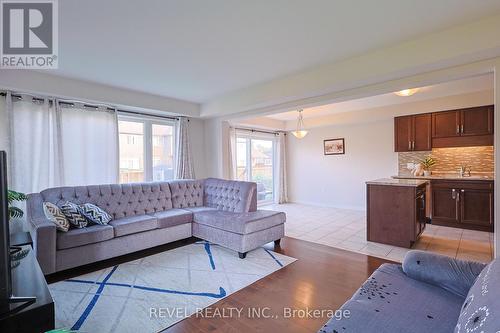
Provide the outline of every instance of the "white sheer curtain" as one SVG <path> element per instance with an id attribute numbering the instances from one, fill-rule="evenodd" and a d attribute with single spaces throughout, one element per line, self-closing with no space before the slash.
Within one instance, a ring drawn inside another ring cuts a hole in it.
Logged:
<path id="1" fill-rule="evenodd" d="M 21 100 L 13 99 L 9 91 L 6 97 L 6 102 L 9 125 L 9 134 L 10 142 L 9 157 L 10 187 L 15 190 L 26 193 L 36 192 L 46 188 L 63 185 L 63 172 L 61 150 L 60 119 L 57 112 L 48 99 L 38 102 L 33 102 L 31 98 L 26 96 Z"/>
<path id="2" fill-rule="evenodd" d="M 286 134 L 282 132 L 278 132 L 277 157 L 277 177 L 276 182 L 277 194 L 275 197 L 275 201 L 280 204 L 287 203 L 288 201 L 287 175 L 287 167 L 286 162 L 287 158 L 286 153 Z"/>
<path id="3" fill-rule="evenodd" d="M 194 179 L 195 177 L 194 168 L 192 160 L 192 156 L 190 144 L 189 129 L 189 122 L 188 118 L 184 117 L 180 117 L 178 125 L 177 136 L 177 152 L 176 175 L 175 179 Z"/>
<path id="4" fill-rule="evenodd" d="M 7 93 L 6 102 L 9 125 L 10 148 L 9 153 L 11 188 L 26 193 L 38 192 L 46 188 L 69 185 L 83 185 L 109 183 L 116 183 L 118 179 L 118 137 L 116 113 L 104 111 L 88 110 L 82 107 L 61 108 L 56 100 L 43 99 L 36 103 L 30 96 L 23 96 L 22 100 L 17 100 Z"/>
<path id="5" fill-rule="evenodd" d="M 235 128 L 230 126 L 228 130 L 228 139 L 229 141 L 227 146 L 228 148 L 228 170 L 229 174 L 228 175 L 229 179 L 234 180 L 236 180 L 237 175 L 236 174 L 236 130 Z"/>
<path id="6" fill-rule="evenodd" d="M 119 182 L 118 132 L 117 117 L 116 112 L 105 110 L 97 110 L 77 106 L 73 107 L 62 107 L 61 116 L 62 132 L 61 130 L 62 146 L 62 150 L 64 169 L 64 185 L 72 186 L 79 185 L 102 184 Z"/>

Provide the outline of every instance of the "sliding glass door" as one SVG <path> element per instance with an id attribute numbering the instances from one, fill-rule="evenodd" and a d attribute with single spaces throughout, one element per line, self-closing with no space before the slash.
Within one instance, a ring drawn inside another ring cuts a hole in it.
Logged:
<path id="1" fill-rule="evenodd" d="M 275 154 L 275 138 L 263 138 L 254 136 L 242 135 L 237 135 L 236 154 L 236 178 L 240 180 L 257 182 L 258 199 L 259 203 L 272 202 L 274 198 L 274 194 Z"/>
<path id="2" fill-rule="evenodd" d="M 120 183 L 128 183 L 150 181 L 162 181 L 174 179 L 175 143 L 175 126 L 174 122 L 152 120 L 148 118 L 142 118 L 119 117 L 119 139 Z"/>

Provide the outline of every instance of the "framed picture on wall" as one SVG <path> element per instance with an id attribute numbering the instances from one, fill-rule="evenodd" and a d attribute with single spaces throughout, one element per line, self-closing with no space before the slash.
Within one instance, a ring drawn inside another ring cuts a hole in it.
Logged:
<path id="1" fill-rule="evenodd" d="M 345 142 L 344 138 L 339 138 L 335 139 L 330 139 L 324 140 L 324 155 L 338 155 L 345 154 Z"/>

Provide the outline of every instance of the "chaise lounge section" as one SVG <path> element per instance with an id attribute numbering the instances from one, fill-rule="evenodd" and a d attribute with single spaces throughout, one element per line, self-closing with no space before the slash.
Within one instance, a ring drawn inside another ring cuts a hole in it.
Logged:
<path id="1" fill-rule="evenodd" d="M 338 315 L 332 318 L 318 333 L 359 332 L 411 333 L 430 332 L 436 333 L 489 332 L 497 332 L 500 324 L 500 260 L 496 259 L 487 265 L 480 263 L 455 259 L 445 256 L 422 251 L 409 251 L 402 264 L 383 264 L 372 275 L 338 311 Z"/>
<path id="2" fill-rule="evenodd" d="M 180 180 L 168 182 L 104 185 L 54 188 L 28 195 L 27 217 L 34 242 L 37 257 L 44 274 L 48 274 L 187 238 L 194 236 L 221 245 L 238 252 L 241 259 L 245 257 L 247 252 L 273 241 L 278 242 L 284 235 L 285 214 L 281 212 L 257 210 L 257 187 L 256 183 L 209 178 L 202 180 Z M 59 206 L 67 201 L 79 204 L 90 203 L 102 208 L 114 218 L 108 225 L 93 225 L 80 229 L 71 229 L 67 232 L 57 231 L 55 225 L 44 215 L 43 202 L 49 202 Z"/>

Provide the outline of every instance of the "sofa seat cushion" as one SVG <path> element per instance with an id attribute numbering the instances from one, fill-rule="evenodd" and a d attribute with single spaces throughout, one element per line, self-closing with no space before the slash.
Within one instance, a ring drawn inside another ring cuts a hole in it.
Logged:
<path id="1" fill-rule="evenodd" d="M 280 212 L 264 210 L 259 210 L 254 212 L 238 213 L 215 210 L 213 211 L 209 211 L 195 212 L 193 218 L 194 222 L 227 231 L 239 234 L 248 234 L 270 228 L 284 223 L 286 218 L 284 213 Z"/>
<path id="2" fill-rule="evenodd" d="M 140 232 L 156 229 L 158 225 L 157 218 L 152 216 L 146 215 L 139 215 L 137 216 L 133 216 L 121 218 L 113 221 L 109 223 L 114 229 L 114 233 L 115 237 L 119 237 Z"/>
<path id="3" fill-rule="evenodd" d="M 428 332 L 439 333 L 452 332 L 459 316 L 463 298 L 457 295 L 435 286 L 415 280 L 405 275 L 400 265 L 392 264 L 384 264 L 378 269 L 371 276 L 341 308 L 342 313 L 349 313 L 338 320 L 334 317 L 318 332 L 354 332 L 415 333 Z"/>
<path id="4" fill-rule="evenodd" d="M 71 229 L 67 232 L 57 232 L 57 249 L 59 250 L 72 248 L 89 244 L 96 243 L 108 240 L 114 238 L 114 231 L 112 226 L 106 225 L 93 225 L 88 227 L 76 229 Z"/>
<path id="5" fill-rule="evenodd" d="M 209 211 L 215 211 L 218 209 L 204 206 L 199 206 L 201 207 L 187 207 L 182 209 L 192 212 L 193 213 L 195 213 Z"/>
<path id="6" fill-rule="evenodd" d="M 187 223 L 191 223 L 193 218 L 193 213 L 189 211 L 182 209 L 169 209 L 171 210 L 161 211 L 150 215 L 158 219 L 158 228 L 166 228 Z"/>

